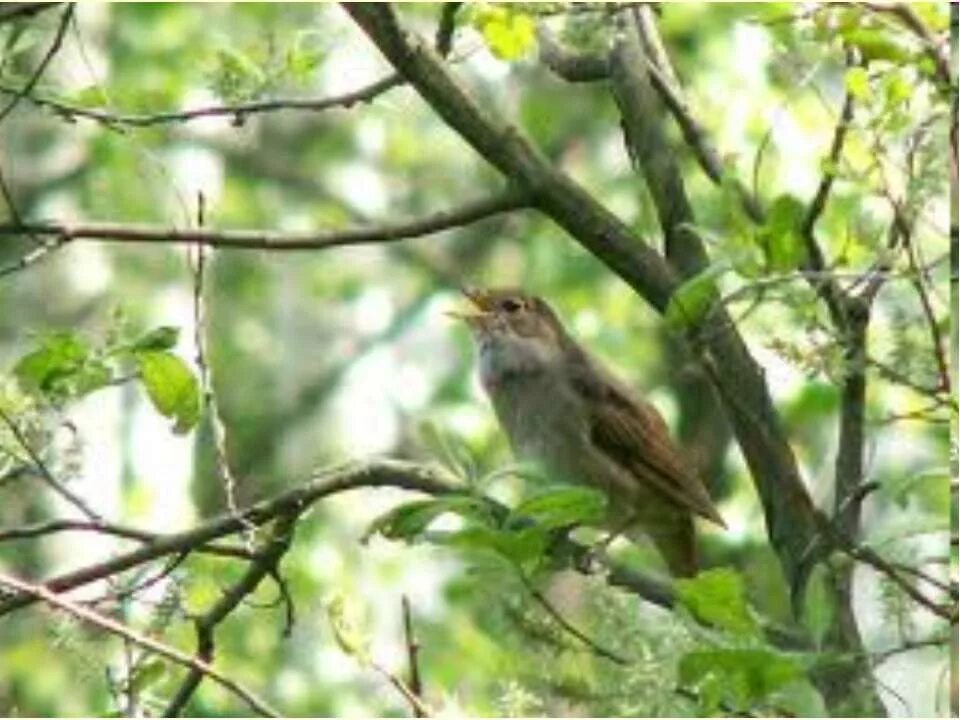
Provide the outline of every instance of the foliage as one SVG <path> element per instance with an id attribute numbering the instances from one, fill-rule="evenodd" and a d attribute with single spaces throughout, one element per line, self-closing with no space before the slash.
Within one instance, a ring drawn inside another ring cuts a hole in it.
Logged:
<path id="1" fill-rule="evenodd" d="M 605 265 L 533 208 L 451 228 L 439 237 L 301 252 L 210 250 L 203 274 L 181 245 L 9 233 L 0 247 L 0 410 L 10 422 L 0 422 L 0 570 L 39 580 L 153 544 L 90 530 L 40 533 L 47 521 L 87 522 L 68 497 L 81 496 L 109 522 L 164 536 L 231 513 L 226 476 L 241 507 L 298 488 L 349 459 L 389 455 L 439 464 L 459 481 L 452 493 L 416 496 L 382 487 L 339 492 L 302 509 L 289 550 L 213 631 L 215 666 L 293 716 L 400 715 L 411 707 L 384 676 L 410 677 L 401 601 L 408 599 L 426 701 L 438 714 L 580 716 L 819 715 L 864 711 L 875 692 L 893 713 L 948 716 L 945 638 L 952 627 L 904 590 L 904 579 L 936 599 L 956 557 L 949 451 L 957 398 L 951 393 L 948 207 L 955 79 L 944 78 L 935 53 L 950 24 L 945 4 L 908 5 L 937 42 L 932 45 L 895 11 L 866 5 L 670 3 L 653 14 L 695 132 L 661 118 L 695 218 L 674 231 L 703 240 L 707 263 L 677 282 L 657 316 Z M 283 104 L 338 96 L 393 71 L 340 7 L 306 4 L 84 4 L 49 67 L 1 124 L 6 220 L 192 228 L 318 233 L 402 222 L 502 192 L 503 178 L 408 87 L 321 112 Z M 715 469 L 708 481 L 730 531 L 698 528 L 704 572 L 672 583 L 674 608 L 657 607 L 613 580 L 636 576 L 667 586 L 662 560 L 647 543 L 608 542 L 603 494 L 554 484 L 537 469 L 516 464 L 476 384 L 468 334 L 442 318 L 457 285 L 520 285 L 549 298 L 575 337 L 662 410 L 696 466 Z M 540 29 L 578 57 L 606 55 L 632 9 L 583 3 L 476 3 L 456 10 L 447 67 L 491 117 L 503 117 L 654 251 L 660 252 L 658 213 L 624 151 L 621 121 L 608 82 L 564 83 L 538 58 Z M 833 519 L 848 500 L 862 510 L 851 541 L 906 570 L 890 575 L 837 549 L 818 557 L 796 609 L 770 546 L 771 526 L 704 376 L 696 327 L 724 308 L 760 367 L 811 499 Z M 33 607 L 0 622 L 0 710 L 9 715 L 161 715 L 183 683 L 184 671 L 153 654 Z M 91 607 L 189 654 L 197 650 L 197 619 L 215 610 L 253 564 L 237 556 L 271 541 L 248 527 L 216 542 L 235 553 L 166 555 L 81 591 Z M 62 7 L 0 23 L 0 90 L 23 89 L 55 36 Z M 810 271 L 809 231 L 826 259 L 822 274 L 851 294 L 875 285 L 865 354 L 851 356 Z M 835 482 L 845 382 L 864 371 L 864 496 L 845 499 Z M 203 679 L 182 714 L 216 717 L 246 712 L 238 699 Z M 837 583 L 850 571 L 862 653 L 840 651 Z M 448 8 L 418 3 L 396 8 L 402 27 L 430 41 Z M 721 178 L 708 180 L 689 144 L 693 136 L 714 150 Z M 830 154 L 847 93 L 853 106 L 839 152 Z M 826 179 L 831 186 L 811 232 L 807 225 L 814 197 Z M 570 539 L 595 550 L 586 564 L 562 551 Z M 243 114 L 230 105 L 277 100 L 277 110 Z M 199 119 L 163 120 L 164 114 L 228 107 Z M 829 677 L 856 677 L 834 698 Z M 743 206 L 746 193 L 763 209 L 759 216 Z"/>

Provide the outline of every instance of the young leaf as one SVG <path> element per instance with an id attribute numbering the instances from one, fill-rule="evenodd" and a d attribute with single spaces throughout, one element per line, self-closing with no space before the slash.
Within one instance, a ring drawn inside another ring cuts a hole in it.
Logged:
<path id="1" fill-rule="evenodd" d="M 131 352 L 159 351 L 170 350 L 176 345 L 178 340 L 180 329 L 172 326 L 160 326 L 146 333 L 134 341 L 130 346 Z"/>
<path id="2" fill-rule="evenodd" d="M 152 402 L 159 413 L 174 420 L 174 433 L 181 434 L 188 432 L 199 420 L 201 403 L 199 383 L 184 361 L 171 353 L 160 351 L 147 351 L 138 354 L 137 358 L 142 381 Z"/>
<path id="3" fill-rule="evenodd" d="M 368 538 L 376 532 L 387 538 L 412 541 L 425 532 L 433 521 L 445 513 L 454 513 L 466 519 L 476 521 L 482 524 L 491 524 L 495 522 L 491 508 L 482 498 L 466 495 L 456 495 L 436 499 L 409 502 L 394 508 L 373 521 L 364 534 L 364 538 Z"/>
<path id="4" fill-rule="evenodd" d="M 155 659 L 138 667 L 130 680 L 129 687 L 129 691 L 134 694 L 140 693 L 164 679 L 167 673 L 165 662 L 159 659 Z"/>
<path id="5" fill-rule="evenodd" d="M 90 355 L 90 350 L 86 343 L 76 335 L 69 331 L 54 333 L 43 338 L 38 349 L 22 357 L 14 367 L 14 374 L 26 387 L 35 387 L 44 392 L 53 391 L 58 383 L 79 371 Z"/>
<path id="6" fill-rule="evenodd" d="M 691 326 L 698 322 L 707 313 L 717 296 L 716 279 L 730 268 L 725 264 L 714 264 L 682 283 L 672 294 L 665 312 L 664 317 L 667 326 L 675 330 L 680 330 Z"/>
<path id="7" fill-rule="evenodd" d="M 757 637 L 761 634 L 759 627 L 748 605 L 742 579 L 739 574 L 728 568 L 715 568 L 701 573 L 694 578 L 677 580 L 676 585 L 678 599 L 694 616 L 703 622 L 742 637 Z"/>
<path id="8" fill-rule="evenodd" d="M 539 526 L 529 527 L 513 530 L 500 530 L 481 526 L 477 526 L 450 533 L 435 533 L 430 535 L 430 540 L 437 544 L 447 545 L 467 550 L 486 550 L 491 551 L 515 565 L 521 565 L 540 558 L 545 555 L 549 539 L 549 531 Z"/>
<path id="9" fill-rule="evenodd" d="M 742 708 L 761 701 L 789 683 L 804 679 L 803 666 L 796 660 L 782 653 L 764 649 L 732 648 L 717 648 L 708 650 L 695 650 L 683 656 L 678 664 L 678 675 L 683 685 L 698 686 L 705 683 L 717 690 L 722 688 L 727 700 Z"/>
<path id="10" fill-rule="evenodd" d="M 532 48 L 535 42 L 535 26 L 533 20 L 525 13 L 509 8 L 489 4 L 480 6 L 475 12 L 473 23 L 482 34 L 486 43 L 494 55 L 502 60 L 511 61 L 521 58 Z"/>
<path id="11" fill-rule="evenodd" d="M 766 225 L 760 233 L 759 237 L 768 255 L 770 269 L 779 272 L 786 272 L 797 268 L 806 259 L 806 251 L 801 236 L 801 227 L 806 210 L 802 202 L 791 195 L 780 195 L 771 205 Z"/>
<path id="12" fill-rule="evenodd" d="M 869 99 L 871 91 L 869 81 L 869 76 L 865 68 L 859 66 L 851 68 L 847 71 L 844 80 L 847 91 L 855 98 L 861 101 L 865 101 Z"/>
<path id="13" fill-rule="evenodd" d="M 579 524 L 589 524 L 601 522 L 606 513 L 606 497 L 601 493 L 590 488 L 568 487 L 548 491 L 527 499 L 520 503 L 513 511 L 514 516 L 533 518 L 542 527 L 548 529 L 559 528 Z"/>

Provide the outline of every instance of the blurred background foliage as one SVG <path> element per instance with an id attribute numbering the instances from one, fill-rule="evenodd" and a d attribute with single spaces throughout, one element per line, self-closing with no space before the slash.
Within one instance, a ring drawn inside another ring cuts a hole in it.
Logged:
<path id="1" fill-rule="evenodd" d="M 218 250 L 208 260 L 207 357 L 241 503 L 269 496 L 306 479 L 317 468 L 378 454 L 421 459 L 467 458 L 483 475 L 509 463 L 509 452 L 474 378 L 469 337 L 442 315 L 456 301 L 456 284 L 520 285 L 551 300 L 577 336 L 657 405 L 700 463 L 731 531 L 702 530 L 706 564 L 738 568 L 751 605 L 766 618 L 790 622 L 787 594 L 744 463 L 679 337 L 602 265 L 543 217 L 527 210 L 399 244 L 296 253 Z M 623 667 L 596 656 L 559 627 L 516 578 L 481 560 L 466 561 L 451 548 L 362 537 L 370 521 L 410 497 L 393 490 L 363 490 L 323 501 L 302 523 L 282 567 L 297 612 L 288 638 L 276 585 L 268 582 L 217 631 L 217 665 L 292 715 L 396 715 L 408 712 L 402 696 L 336 643 L 325 607 L 336 596 L 358 616 L 375 661 L 402 675 L 407 667 L 400 600 L 410 598 L 428 703 L 448 715 L 682 715 L 719 709 L 675 690 L 678 658 L 706 642 L 689 621 L 568 571 L 543 580 L 543 589 L 570 622 L 632 663 Z M 501 179 L 403 85 L 357 107 L 230 116 L 136 127 L 96 122 L 23 99 L 0 129 L 1 168 L 16 208 L 23 218 L 195 225 L 199 193 L 211 228 L 330 229 L 411 218 L 498 192 Z M 852 6 L 678 3 L 659 8 L 661 30 L 693 109 L 724 154 L 724 162 L 766 202 L 814 195 L 845 89 L 858 99 L 846 152 L 818 233 L 836 272 L 855 278 L 882 254 L 896 196 L 915 213 L 914 243 L 924 265 L 947 253 L 947 99 L 920 44 L 887 16 Z M 192 432 L 175 434 L 142 382 L 122 381 L 143 368 L 142 355 L 110 353 L 161 326 L 180 328 L 179 338 L 160 346 L 195 372 L 192 275 L 185 247 L 77 241 L 0 280 L 0 399 L 65 482 L 109 519 L 162 532 L 178 531 L 226 509 L 206 413 Z M 79 4 L 63 46 L 32 94 L 67 105 L 136 114 L 282 97 L 324 97 L 354 89 L 388 72 L 377 53 L 338 6 L 306 4 Z M 483 102 L 517 122 L 547 154 L 653 244 L 658 243 L 655 211 L 623 147 L 618 112 L 604 83 L 567 85 L 537 61 L 535 23 L 545 23 L 571 48 L 604 48 L 612 25 L 602 8 L 521 5 L 464 7 L 451 56 L 456 71 Z M 924 310 L 911 283 L 900 278 L 883 287 L 874 318 L 871 356 L 889 372 L 872 372 L 868 400 L 868 479 L 881 488 L 865 502 L 864 540 L 905 561 L 928 556 L 944 573 L 949 563 L 949 404 L 929 409 L 939 376 Z M 159 711 L 179 683 L 182 671 L 143 660 L 140 651 L 36 607 L 0 620 L 0 707 L 6 715 L 103 715 Z M 830 507 L 842 359 L 810 286 L 796 281 L 748 291 L 732 309 L 767 376 L 811 493 L 819 505 Z M 191 556 L 164 583 L 113 609 L 121 619 L 189 650 L 195 641 L 188 614 L 203 612 L 242 571 L 235 561 Z M 688 152 L 679 153 L 713 258 L 741 265 L 719 283 L 730 292 L 777 271 L 725 190 L 710 185 Z M 947 714 L 946 649 L 927 647 L 886 657 L 875 669 L 889 713 Z M 946 630 L 871 572 L 857 573 L 857 616 L 872 653 Z M 85 346 L 89 364 L 107 357 L 114 382 L 103 388 L 29 388 L 13 368 L 58 332 Z M 107 557 L 127 543 L 77 533 L 0 544 L 0 565 L 37 578 Z M 11 528 L 71 512 L 34 477 L 13 471 L 22 452 L 9 432 L 1 432 L 0 525 Z M 2 28 L 4 86 L 21 86 L 45 50 L 60 18 L 54 10 Z M 814 714 L 823 707 L 808 683 L 790 681 L 759 704 Z M 186 710 L 197 716 L 245 713 L 222 688 L 205 681 Z M 946 260 L 926 280 L 940 333 L 950 334 Z M 436 3 L 404 5 L 402 20 L 431 37 L 442 10 Z M 613 551 L 635 566 L 661 571 L 653 552 L 618 544 Z M 946 4 L 917 4 L 916 11 L 936 33 L 948 26 Z M 487 490 L 510 504 L 530 490 L 507 475 Z M 31 238 L 3 238 L 3 266 L 33 249 Z M 844 66 L 844 41 L 870 60 L 852 72 Z M 826 612 L 813 594 L 806 619 L 812 633 Z"/>

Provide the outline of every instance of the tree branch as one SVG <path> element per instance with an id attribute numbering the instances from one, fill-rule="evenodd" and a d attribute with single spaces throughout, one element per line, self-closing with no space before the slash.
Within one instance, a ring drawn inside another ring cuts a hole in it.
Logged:
<path id="1" fill-rule="evenodd" d="M 32 234 L 56 238 L 61 243 L 83 240 L 129 243 L 190 244 L 245 250 L 265 250 L 274 252 L 318 250 L 342 246 L 390 243 L 462 226 L 496 215 L 526 208 L 531 203 L 524 193 L 511 189 L 498 195 L 412 220 L 323 232 L 287 233 L 265 230 L 218 230 L 165 228 L 145 225 L 100 223 L 30 223 L 22 225 L 0 224 L 0 235 Z"/>
<path id="2" fill-rule="evenodd" d="M 672 272 L 655 251 L 642 243 L 628 227 L 568 176 L 555 168 L 548 161 L 517 128 L 480 105 L 451 73 L 442 60 L 423 39 L 400 28 L 393 10 L 388 4 L 368 3 L 345 3 L 343 7 L 377 46 L 383 54 L 448 125 L 456 131 L 486 160 L 531 196 L 534 204 L 562 227 L 588 250 L 629 283 L 638 293 L 660 311 L 664 309 L 675 281 Z"/>
<path id="3" fill-rule="evenodd" d="M 694 115 L 684 97 L 658 31 L 652 9 L 647 5 L 641 5 L 637 11 L 637 27 L 645 49 L 643 57 L 650 82 L 679 127 L 684 140 L 708 178 L 718 185 L 731 181 L 744 210 L 754 222 L 762 223 L 766 217 L 757 197 L 727 171 L 717 150 L 711 142 L 708 132 Z"/>
<path id="4" fill-rule="evenodd" d="M 396 461 L 384 460 L 369 464 L 352 464 L 318 475 L 302 485 L 272 498 L 255 504 L 244 510 L 238 516 L 225 514 L 184 532 L 163 536 L 155 542 L 122 555 L 57 576 L 44 582 L 44 587 L 54 592 L 62 592 L 104 579 L 164 556 L 194 550 L 220 538 L 242 531 L 246 522 L 261 525 L 283 515 L 303 508 L 323 498 L 355 488 L 389 486 L 432 494 L 442 494 L 460 490 L 455 478 L 440 469 Z M 0 602 L 0 616 L 34 603 L 36 598 L 28 594 L 19 594 Z"/>
<path id="5" fill-rule="evenodd" d="M 249 116 L 284 110 L 321 112 L 336 108 L 348 109 L 358 104 L 371 102 L 382 94 L 403 83 L 397 74 L 391 74 L 355 90 L 325 98 L 292 98 L 255 101 L 230 105 L 213 105 L 184 110 L 144 114 L 116 112 L 78 105 L 50 97 L 36 96 L 29 93 L 34 87 L 20 91 L 6 84 L 0 84 L 0 93 L 24 97 L 36 106 L 46 108 L 68 120 L 83 119 L 94 121 L 108 127 L 131 127 L 142 128 L 173 123 L 182 123 L 202 118 L 221 117 L 232 117 L 234 124 L 240 125 Z"/>
<path id="6" fill-rule="evenodd" d="M 95 520 L 89 521 L 83 520 L 59 519 L 0 531 L 0 543 L 4 542 L 34 538 L 67 531 L 87 531 L 149 543 L 155 543 L 167 536 L 129 526 Z M 219 544 L 211 543 L 192 548 L 198 552 L 213 555 L 248 560 L 252 559 L 250 553 L 243 548 Z"/>
<path id="7" fill-rule="evenodd" d="M 425 706 L 422 700 L 423 696 L 423 688 L 419 662 L 420 645 L 415 636 L 413 625 L 411 609 L 408 597 L 405 594 L 402 598 L 402 613 L 404 632 L 404 642 L 407 650 L 408 668 L 408 680 L 407 685 L 413 695 L 418 698 L 421 702 L 412 704 L 412 709 L 415 717 L 426 717 L 422 710 Z"/>
<path id="8" fill-rule="evenodd" d="M 817 535 L 817 513 L 799 474 L 794 457 L 769 394 L 763 375 L 723 307 L 715 304 L 702 327 L 690 335 L 697 345 L 704 344 L 709 353 L 703 364 L 719 392 L 732 427 L 746 459 L 763 506 L 770 540 L 788 579 L 793 598 L 797 602 L 810 566 L 803 554 Z M 692 277 L 703 270 L 709 262 L 702 240 L 694 230 L 695 218 L 676 159 L 659 121 L 661 114 L 647 71 L 635 23 L 621 16 L 621 26 L 611 54 L 611 84 L 622 116 L 627 144 L 645 178 L 665 235 L 666 256 L 684 277 Z"/>
<path id="9" fill-rule="evenodd" d="M 63 4 L 59 2 L 11 2 L 0 5 L 0 26 L 9 22 L 25 19 Z"/>
<path id="10" fill-rule="evenodd" d="M 276 572 L 278 564 L 290 546 L 297 516 L 299 512 L 295 509 L 279 517 L 269 539 L 259 551 L 245 573 L 220 599 L 215 605 L 195 622 L 197 641 L 196 659 L 207 666 L 212 662 L 215 650 L 214 631 L 246 597 L 254 592 L 264 578 Z M 205 674 L 196 667 L 192 667 L 164 711 L 164 717 L 176 717 L 183 709 L 199 685 Z"/>
<path id="11" fill-rule="evenodd" d="M 68 3 L 61 16 L 55 36 L 43 58 L 26 83 L 21 88 L 13 89 L 8 92 L 12 97 L 4 108 L 0 111 L 0 124 L 11 113 L 23 98 L 29 96 L 33 89 L 39 81 L 49 64 L 60 49 L 68 27 L 73 17 L 74 9 L 74 3 Z"/>
<path id="12" fill-rule="evenodd" d="M 609 76 L 609 66 L 606 58 L 597 54 L 570 51 L 559 43 L 548 30 L 541 25 L 537 26 L 537 34 L 539 59 L 545 66 L 562 79 L 572 83 L 593 82 L 601 80 L 606 80 Z"/>
<path id="13" fill-rule="evenodd" d="M 75 493 L 58 480 L 43 460 L 30 444 L 29 440 L 13 418 L 0 407 L 0 419 L 6 425 L 17 442 L 23 449 L 39 471 L 39 475 L 49 487 L 88 518 L 93 521 L 98 522 L 102 520 L 101 516 L 81 497 Z"/>
<path id="14" fill-rule="evenodd" d="M 60 596 L 46 587 L 32 584 L 0 571 L 0 584 L 16 591 L 21 596 L 29 597 L 34 601 L 42 601 L 54 608 L 65 612 L 91 625 L 123 638 L 139 647 L 146 649 L 214 680 L 228 690 L 242 699 L 259 715 L 280 718 L 280 714 L 253 693 L 202 660 L 190 657 L 178 650 L 141 634 L 122 624 L 93 610 Z"/>
<path id="15" fill-rule="evenodd" d="M 801 235 L 806 247 L 806 268 L 815 272 L 824 272 L 828 267 L 815 235 L 815 226 L 824 210 L 833 185 L 849 127 L 853 117 L 854 105 L 853 93 L 846 91 L 839 120 L 834 130 L 833 137 L 827 159 L 827 166 L 822 176 L 815 195 L 808 208 L 801 225 Z M 811 285 L 826 306 L 837 330 L 843 332 L 847 322 L 845 315 L 844 294 L 835 281 L 828 275 L 811 279 Z M 848 64 L 852 61 L 848 52 Z"/>

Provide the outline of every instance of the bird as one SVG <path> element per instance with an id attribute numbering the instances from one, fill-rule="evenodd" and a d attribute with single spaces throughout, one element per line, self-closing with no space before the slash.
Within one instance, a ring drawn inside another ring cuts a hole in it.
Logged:
<path id="1" fill-rule="evenodd" d="M 686 578 L 697 575 L 698 561 L 693 518 L 697 516 L 726 527 L 706 488 L 671 437 L 666 423 L 656 408 L 635 393 L 591 355 L 569 333 L 552 307 L 542 298 L 514 288 L 461 288 L 471 307 L 448 313 L 468 324 L 476 346 L 480 381 L 516 459 L 537 464 L 551 481 L 585 485 L 599 490 L 607 497 L 607 514 L 603 525 L 636 540 L 642 533 L 651 539 L 673 577 Z"/>

